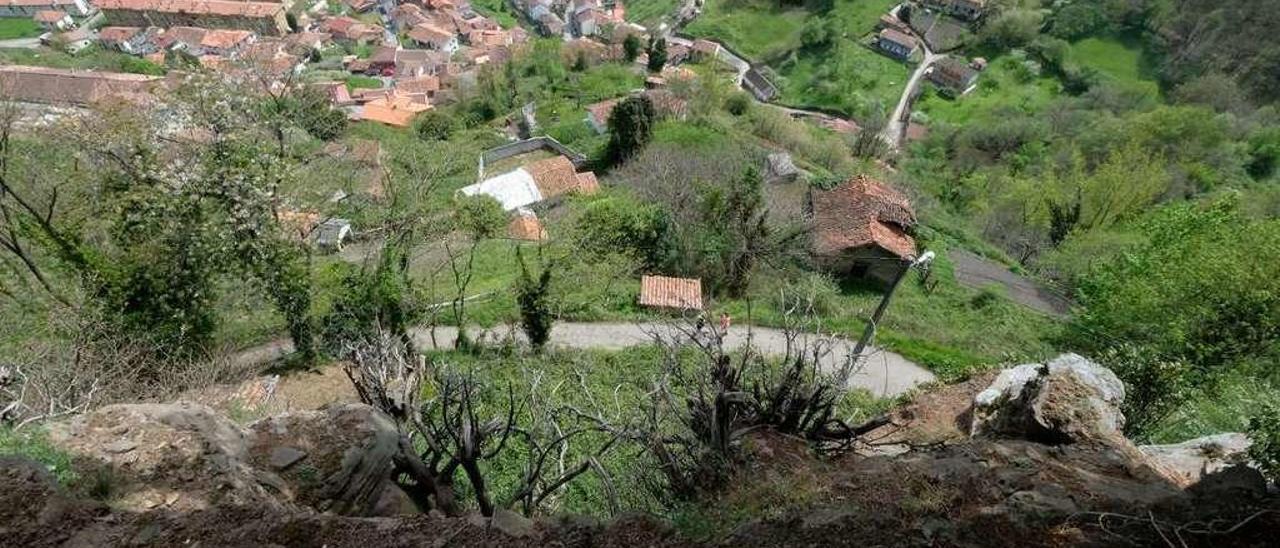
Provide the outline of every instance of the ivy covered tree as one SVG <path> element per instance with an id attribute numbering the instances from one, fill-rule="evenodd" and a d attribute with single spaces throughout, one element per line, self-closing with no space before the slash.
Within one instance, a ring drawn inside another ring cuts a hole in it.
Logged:
<path id="1" fill-rule="evenodd" d="M 532 346 L 537 350 L 541 350 L 549 340 L 554 319 L 551 298 L 552 269 L 544 265 L 536 276 L 531 273 L 520 248 L 517 246 L 517 259 L 521 270 L 516 285 L 516 295 L 521 317 L 521 327 Z"/>
<path id="2" fill-rule="evenodd" d="M 633 63 L 638 57 L 642 45 L 638 36 L 634 33 L 630 33 L 623 39 L 623 48 L 624 58 L 627 63 Z"/>
<path id="3" fill-rule="evenodd" d="M 609 137 L 607 153 L 612 163 L 617 164 L 631 158 L 642 149 L 652 139 L 653 127 L 656 122 L 656 112 L 653 104 L 649 98 L 642 95 L 629 97 L 618 104 L 613 110 L 608 121 Z"/>
<path id="4" fill-rule="evenodd" d="M 647 67 L 650 72 L 661 72 L 668 59 L 667 43 L 665 38 L 657 38 L 651 40 L 648 50 L 648 58 Z"/>
<path id="5" fill-rule="evenodd" d="M 310 317 L 310 267 L 305 245 L 279 228 L 275 195 L 293 171 L 293 157 L 282 153 L 279 143 L 261 138 L 276 131 L 261 121 L 263 95 L 205 75 L 193 75 L 163 98 L 167 108 L 144 111 L 127 108 L 105 109 L 75 120 L 56 134 L 57 145 L 77 149 L 76 165 L 62 172 L 77 175 L 59 186 L 76 193 L 78 210 L 70 211 L 39 181 L 41 171 L 26 165 L 6 172 L 0 197 L 7 222 L 33 227 L 34 231 L 22 233 L 20 252 L 26 254 L 34 247 L 53 259 L 59 272 L 67 273 L 86 300 L 142 339 L 153 342 L 163 354 L 179 357 L 204 352 L 211 344 L 218 321 L 216 299 L 225 280 L 244 282 L 268 298 L 282 314 L 300 357 L 309 361 L 315 357 Z M 154 138 L 169 133 L 173 118 L 186 120 L 189 134 L 199 135 L 199 140 Z M 32 276 L 44 276 L 33 262 Z"/>

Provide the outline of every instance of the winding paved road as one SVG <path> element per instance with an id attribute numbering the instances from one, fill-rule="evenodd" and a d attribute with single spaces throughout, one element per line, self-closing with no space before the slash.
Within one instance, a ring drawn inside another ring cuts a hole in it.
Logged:
<path id="1" fill-rule="evenodd" d="M 618 350 L 651 343 L 655 333 L 669 339 L 677 333 L 672 326 L 662 323 L 584 323 L 564 322 L 554 324 L 550 342 L 552 346 L 581 349 Z M 849 387 L 865 389 L 878 396 L 897 396 L 920 384 L 937 380 L 932 373 L 898 354 L 873 347 L 864 351 L 863 367 L 849 378 Z M 737 349 L 747 342 L 748 332 L 753 346 L 767 356 L 782 356 L 787 349 L 783 330 L 761 327 L 733 326 L 724 340 L 726 348 Z M 285 339 L 240 352 L 235 359 L 242 362 L 265 363 L 292 352 L 292 345 Z M 411 332 L 417 345 L 425 349 L 451 349 L 457 336 L 457 328 L 449 326 L 436 327 L 436 336 L 434 345 L 428 328 L 416 328 Z M 819 360 L 825 371 L 834 371 L 852 350 L 853 342 L 845 339 L 834 339 L 831 351 Z M 507 326 L 488 331 L 486 336 L 479 328 L 471 328 L 468 333 L 474 338 L 480 337 L 501 338 L 514 331 Z M 815 338 L 802 335 L 800 343 Z M 518 330 L 514 330 L 516 337 L 524 338 Z"/>
<path id="2" fill-rule="evenodd" d="M 946 54 L 936 54 L 932 52 L 924 38 L 913 31 L 912 33 L 919 40 L 920 46 L 924 53 L 924 58 L 914 71 L 905 88 L 895 108 L 880 135 L 893 149 L 899 148 L 901 139 L 904 133 L 903 120 L 910 114 L 906 112 L 910 105 L 911 97 L 932 64 L 946 57 Z M 892 9 L 890 13 L 892 17 L 901 21 L 898 16 L 903 4 L 899 4 Z"/>

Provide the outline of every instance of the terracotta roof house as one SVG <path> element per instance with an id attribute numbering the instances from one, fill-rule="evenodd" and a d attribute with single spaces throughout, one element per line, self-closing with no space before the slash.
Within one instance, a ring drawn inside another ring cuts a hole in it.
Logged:
<path id="1" fill-rule="evenodd" d="M 380 40 L 383 35 L 383 31 L 375 26 L 364 23 L 350 17 L 334 17 L 322 21 L 319 26 L 319 31 L 328 34 L 336 41 L 362 44 Z"/>
<path id="2" fill-rule="evenodd" d="M 42 10 L 34 13 L 33 20 L 41 25 L 45 29 L 51 31 L 58 31 L 67 29 L 76 26 L 70 15 L 64 11 L 60 10 Z"/>
<path id="3" fill-rule="evenodd" d="M 424 96 L 407 94 L 391 90 L 393 91 L 385 91 L 383 96 L 368 102 L 363 105 L 360 113 L 361 119 L 377 122 L 398 127 L 409 127 L 416 115 L 432 108 L 428 99 Z"/>
<path id="4" fill-rule="evenodd" d="M 837 274 L 875 280 L 885 284 L 891 283 L 904 266 L 903 262 L 914 258 L 918 252 L 914 240 L 907 232 L 917 221 L 907 197 L 888 185 L 863 175 L 858 175 L 830 190 L 813 190 L 810 194 L 810 209 L 812 217 L 811 253 L 820 266 Z"/>
<path id="5" fill-rule="evenodd" d="M 75 28 L 52 36 L 49 40 L 49 44 L 61 48 L 70 53 L 76 53 L 87 48 L 97 41 L 97 35 L 88 27 Z"/>
<path id="6" fill-rule="evenodd" d="M 199 42 L 201 49 L 207 54 L 232 56 L 254 40 L 256 36 L 253 32 L 242 30 L 227 30 L 217 29 L 208 31 Z"/>
<path id="7" fill-rule="evenodd" d="M 909 27 L 906 23 L 890 14 L 881 15 L 877 23 L 877 29 L 892 29 L 904 33 L 909 32 Z"/>
<path id="8" fill-rule="evenodd" d="M 0 17 L 9 18 L 32 18 L 36 13 L 46 10 L 56 10 L 65 12 L 78 17 L 90 15 L 94 11 L 92 6 L 85 0 L 0 0 Z"/>
<path id="9" fill-rule="evenodd" d="M 577 173 L 577 187 L 575 191 L 585 194 L 593 194 L 599 190 L 599 182 L 594 172 L 589 171 L 585 172 Z"/>
<path id="10" fill-rule="evenodd" d="M 508 235 L 511 239 L 527 241 L 543 241 L 548 239 L 548 234 L 540 220 L 533 211 L 526 208 L 519 208 L 508 225 L 507 230 Z"/>
<path id="11" fill-rule="evenodd" d="M 500 30 L 474 30 L 467 33 L 466 38 L 468 45 L 479 47 L 486 46 L 504 46 L 511 45 L 513 41 L 512 33 L 508 31 L 499 29 Z"/>
<path id="12" fill-rule="evenodd" d="M 158 51 L 158 46 L 155 41 L 160 29 L 153 28 L 145 29 L 137 27 L 104 27 L 99 30 L 98 38 L 102 46 L 133 55 L 146 55 Z"/>
<path id="13" fill-rule="evenodd" d="M 692 59 L 697 62 L 701 62 L 714 59 L 721 49 L 720 44 L 709 40 L 701 39 L 693 41 L 689 54 Z"/>
<path id="14" fill-rule="evenodd" d="M 699 310 L 703 308 L 701 283 L 700 279 L 679 278 L 653 275 L 646 275 L 641 277 L 641 287 L 639 297 L 639 305 L 648 307 L 681 310 Z"/>
<path id="15" fill-rule="evenodd" d="M 459 44 L 456 34 L 449 30 L 425 22 L 414 27 L 407 33 L 407 37 L 413 42 L 425 48 L 451 53 L 457 51 Z"/>
<path id="16" fill-rule="evenodd" d="M 587 113 L 586 121 L 597 134 L 603 134 L 608 130 L 607 123 L 612 111 L 621 100 L 616 98 L 595 103 L 586 107 Z"/>
<path id="17" fill-rule="evenodd" d="M 971 65 L 955 58 L 946 58 L 934 63 L 928 74 L 930 81 L 937 85 L 939 89 L 943 94 L 953 97 L 959 97 L 973 90 L 976 86 L 979 74 Z"/>
<path id="18" fill-rule="evenodd" d="M 289 33 L 284 4 L 269 2 L 221 0 L 96 0 L 96 4 L 103 13 L 110 25 L 147 27 L 151 26 L 164 27 L 187 26 L 222 29 L 250 30 L 262 35 L 283 35 Z"/>
<path id="19" fill-rule="evenodd" d="M 338 107 L 354 105 L 355 103 L 345 83 L 336 81 L 331 81 L 327 82 L 318 82 L 307 85 L 322 90 L 330 100 L 333 106 Z"/>
<path id="20" fill-rule="evenodd" d="M 332 41 L 332 37 L 330 34 L 321 32 L 301 32 L 287 35 L 284 39 L 288 43 L 293 46 L 307 50 L 319 50 Z"/>
<path id="21" fill-rule="evenodd" d="M 423 8 L 414 4 L 404 3 L 397 6 L 390 11 L 389 17 L 396 32 L 403 32 L 412 27 L 429 21 L 430 19 Z"/>
<path id="22" fill-rule="evenodd" d="M 902 60 L 910 58 L 919 48 L 919 44 L 916 38 L 908 34 L 889 28 L 880 31 L 877 42 L 879 49 L 892 57 Z"/>
<path id="23" fill-rule="evenodd" d="M 410 50 L 398 50 L 395 55 L 394 64 L 394 71 L 397 76 L 403 78 L 411 78 L 429 75 L 438 76 L 448 72 L 450 63 L 450 54 L 441 51 L 408 49 Z"/>
<path id="24" fill-rule="evenodd" d="M 432 97 L 440 90 L 440 81 L 438 77 L 429 75 L 425 76 L 397 79 L 395 83 L 395 88 L 407 93 L 422 94 Z"/>
<path id="25" fill-rule="evenodd" d="M 570 192 L 579 188 L 579 181 L 574 164 L 566 156 L 556 156 L 527 164 L 523 169 L 529 173 L 537 186 L 544 200 Z"/>

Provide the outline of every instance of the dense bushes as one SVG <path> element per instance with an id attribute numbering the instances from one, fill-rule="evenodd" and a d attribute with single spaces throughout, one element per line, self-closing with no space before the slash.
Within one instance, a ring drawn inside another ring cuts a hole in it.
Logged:
<path id="1" fill-rule="evenodd" d="M 1082 308 L 1071 323 L 1070 344 L 1116 358 L 1113 366 L 1134 392 L 1134 429 L 1139 432 L 1186 399 L 1192 390 L 1210 390 L 1231 370 L 1274 380 L 1277 372 L 1269 365 L 1280 359 L 1280 280 L 1274 274 L 1274 265 L 1280 264 L 1280 222 L 1250 220 L 1240 215 L 1234 202 L 1227 199 L 1206 207 L 1189 204 L 1170 205 L 1135 227 L 1146 240 L 1089 272 L 1081 282 L 1079 293 Z"/>

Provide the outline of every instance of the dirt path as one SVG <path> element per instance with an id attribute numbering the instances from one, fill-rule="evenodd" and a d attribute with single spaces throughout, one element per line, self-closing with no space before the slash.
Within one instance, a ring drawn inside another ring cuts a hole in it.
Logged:
<path id="1" fill-rule="evenodd" d="M 976 289 L 980 289 L 993 285 L 999 286 L 1009 298 L 1018 303 L 1053 317 L 1062 318 L 1069 314 L 1071 305 L 1070 301 L 1033 280 L 1012 272 L 1003 265 L 988 260 L 964 250 L 953 250 L 948 253 L 949 259 L 953 262 L 956 280 L 961 284 Z"/>
<path id="2" fill-rule="evenodd" d="M 563 322 L 554 325 L 550 344 L 557 347 L 583 349 L 618 350 L 651 343 L 653 332 L 669 337 L 675 333 L 670 325 L 659 323 L 581 323 Z M 895 353 L 872 347 L 864 351 L 863 367 L 849 378 L 849 387 L 865 389 L 878 396 L 897 396 L 920 384 L 936 380 L 931 372 Z M 780 356 L 786 352 L 786 340 L 782 330 L 762 327 L 733 326 L 725 339 L 726 347 L 736 349 L 746 343 L 749 331 L 752 345 L 765 355 Z M 451 349 L 457 336 L 457 327 L 442 326 L 436 328 L 434 345 L 428 328 L 413 329 L 413 336 L 420 347 L 430 349 Z M 236 360 L 241 363 L 249 361 L 264 363 L 292 352 L 292 345 L 286 341 L 275 342 L 246 350 L 238 354 Z M 830 352 L 819 361 L 825 370 L 833 371 L 852 350 L 853 341 L 836 339 Z M 523 337 L 518 331 L 506 326 L 483 332 L 478 328 L 470 328 L 469 333 L 472 337 L 501 338 L 513 333 L 518 337 Z M 803 336 L 801 341 L 813 340 L 813 336 Z"/>

